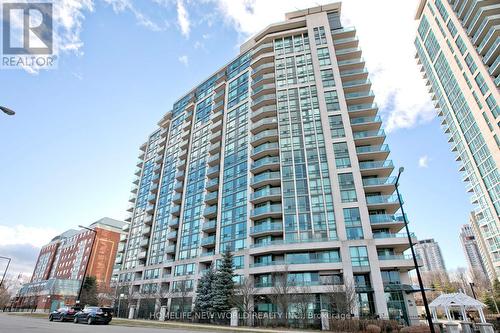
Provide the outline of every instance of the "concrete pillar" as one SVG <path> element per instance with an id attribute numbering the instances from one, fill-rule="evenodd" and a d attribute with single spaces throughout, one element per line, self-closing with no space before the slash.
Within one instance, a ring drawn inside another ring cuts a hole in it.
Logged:
<path id="1" fill-rule="evenodd" d="M 233 327 L 237 327 L 238 325 L 238 308 L 233 307 L 230 311 L 230 326 Z"/>
<path id="2" fill-rule="evenodd" d="M 480 317 L 481 323 L 486 323 L 486 318 L 485 320 L 483 309 L 479 307 L 477 310 L 478 310 Z"/>
<path id="3" fill-rule="evenodd" d="M 321 312 L 321 329 L 327 331 L 331 330 L 330 329 L 329 315 L 327 310 L 326 309 L 322 309 Z"/>
<path id="4" fill-rule="evenodd" d="M 492 324 L 486 323 L 479 323 L 475 325 L 479 330 L 480 333 L 494 333 L 495 331 Z"/>
<path id="5" fill-rule="evenodd" d="M 459 324 L 454 322 L 448 322 L 443 325 L 445 325 L 445 329 L 446 333 L 459 333 Z"/>
<path id="6" fill-rule="evenodd" d="M 167 306 L 161 306 L 160 311 L 159 317 L 159 321 L 165 321 L 166 317 L 167 310 Z"/>
<path id="7" fill-rule="evenodd" d="M 134 319 L 135 317 L 136 306 L 135 305 L 131 305 L 129 309 L 129 312 L 128 319 Z"/>
<path id="8" fill-rule="evenodd" d="M 462 333 L 474 333 L 472 326 L 472 323 L 467 321 L 461 321 L 460 323 L 462 331 Z"/>

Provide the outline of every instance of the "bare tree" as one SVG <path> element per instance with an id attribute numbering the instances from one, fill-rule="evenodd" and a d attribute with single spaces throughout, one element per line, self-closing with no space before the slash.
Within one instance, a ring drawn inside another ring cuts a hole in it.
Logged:
<path id="1" fill-rule="evenodd" d="M 246 315 L 247 321 L 247 325 L 250 326 L 252 325 L 252 318 L 251 316 L 253 312 L 253 304 L 254 296 L 256 292 L 256 288 L 255 288 L 253 283 L 248 277 L 243 277 L 241 283 L 235 286 L 234 304 Z"/>
<path id="2" fill-rule="evenodd" d="M 4 280 L 1 287 L 0 288 L 0 309 L 2 309 L 6 307 L 10 304 L 10 300 L 13 295 L 10 289 L 12 282 L 9 280 Z"/>
<path id="3" fill-rule="evenodd" d="M 272 277 L 273 285 L 270 297 L 274 304 L 278 307 L 278 311 L 282 311 L 280 317 L 283 321 L 284 326 L 288 328 L 288 313 L 293 293 L 294 287 L 289 278 L 288 266 L 285 266 L 281 272 L 273 272 Z"/>
<path id="4" fill-rule="evenodd" d="M 326 294 L 328 301 L 333 312 L 337 312 L 339 314 L 343 314 L 350 315 L 354 314 L 357 304 L 357 295 L 353 281 L 345 280 L 343 285 L 330 285 Z"/>
<path id="5" fill-rule="evenodd" d="M 314 301 L 314 294 L 309 286 L 299 286 L 295 287 L 294 294 L 292 297 L 293 307 L 295 311 L 297 316 L 296 316 L 299 321 L 299 326 L 304 328 L 308 318 L 310 306 Z"/>

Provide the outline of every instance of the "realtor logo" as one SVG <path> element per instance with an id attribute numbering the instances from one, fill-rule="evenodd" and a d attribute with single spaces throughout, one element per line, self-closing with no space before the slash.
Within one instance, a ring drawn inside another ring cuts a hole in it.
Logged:
<path id="1" fill-rule="evenodd" d="M 22 3 L 2 3 L 2 18 L 3 24 L 2 35 L 3 39 L 2 48 L 2 68 L 21 68 L 30 67 L 34 69 L 54 67 L 56 58 L 54 54 L 53 41 L 53 4 L 45 2 L 24 2 Z"/>

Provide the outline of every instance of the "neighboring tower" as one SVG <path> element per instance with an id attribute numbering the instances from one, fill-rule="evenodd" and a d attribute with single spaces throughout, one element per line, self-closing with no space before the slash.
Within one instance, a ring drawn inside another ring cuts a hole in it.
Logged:
<path id="1" fill-rule="evenodd" d="M 417 56 L 439 115 L 442 119 L 443 128 L 460 164 L 460 171 L 464 171 L 463 180 L 467 182 L 467 191 L 472 193 L 472 203 L 477 204 L 475 215 L 479 232 L 485 240 L 485 253 L 489 258 L 486 266 L 490 280 L 496 278 L 500 272 L 500 235 L 499 231 L 500 197 L 500 179 L 499 170 L 500 160 L 499 93 L 498 88 L 500 84 L 500 27 L 499 23 L 500 11 L 500 2 L 496 0 L 475 1 L 471 0 L 421 0 L 417 11 L 418 31 L 415 43 L 417 50 Z"/>
<path id="2" fill-rule="evenodd" d="M 408 272 L 414 268 L 412 259 L 402 254 L 410 247 L 406 234 L 400 232 L 404 226 L 395 189 L 394 165 L 388 158 L 390 151 L 385 141 L 385 134 L 354 28 L 341 26 L 339 3 L 287 13 L 285 22 L 272 24 L 243 44 L 239 56 L 176 102 L 142 146 L 134 183 L 128 240 L 124 238 L 119 282 L 128 289 L 130 304 L 136 306 L 138 317 L 149 317 L 149 310 L 159 303 L 166 304 L 172 313 L 191 305 L 198 279 L 211 266 L 215 265 L 221 253 L 228 250 L 233 252 L 237 283 L 248 277 L 256 288 L 255 306 L 260 311 L 270 311 L 273 307 L 271 294 L 275 277 L 287 274 L 297 287 L 310 287 L 317 300 L 323 299 L 331 286 L 347 282 L 357 293 L 357 315 L 376 315 L 407 321 L 416 314 L 409 288 Z M 319 311 L 319 302 L 313 301 L 310 308 Z"/>
<path id="3" fill-rule="evenodd" d="M 422 272 L 446 272 L 446 268 L 439 245 L 434 239 L 427 239 L 423 240 L 419 240 L 415 245 L 415 249 L 418 256 L 422 259 L 423 263 Z"/>
<path id="4" fill-rule="evenodd" d="M 472 227 L 468 224 L 463 224 L 460 229 L 460 239 L 468 265 L 470 276 L 473 277 L 479 274 L 483 277 L 487 277 L 487 273 L 484 264 L 482 260 L 477 241 L 474 234 Z"/>

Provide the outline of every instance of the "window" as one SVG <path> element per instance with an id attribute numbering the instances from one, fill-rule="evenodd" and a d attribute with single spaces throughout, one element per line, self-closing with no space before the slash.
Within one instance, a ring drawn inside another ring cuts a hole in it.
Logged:
<path id="1" fill-rule="evenodd" d="M 368 257 L 367 250 L 366 246 L 352 246 L 354 247 L 350 247 L 350 253 L 352 266 L 357 266 L 355 267 L 364 266 L 369 266 L 369 262 Z"/>
<path id="2" fill-rule="evenodd" d="M 494 118 L 496 119 L 496 118 L 499 114 L 499 108 L 497 103 L 495 99 L 491 93 L 486 99 L 486 102 L 492 113 Z"/>
<path id="3" fill-rule="evenodd" d="M 339 143 L 334 143 L 333 145 L 336 167 L 340 169 L 344 168 L 348 168 L 351 167 L 351 163 L 348 150 L 348 147 L 346 142 L 343 142 Z"/>
<path id="4" fill-rule="evenodd" d="M 340 109 L 340 106 L 338 100 L 338 95 L 336 91 L 328 91 L 324 93 L 326 106 L 327 107 L 327 111 L 336 111 Z"/>
<path id="5" fill-rule="evenodd" d="M 431 60 L 434 61 L 440 49 L 439 45 L 435 37 L 434 32 L 430 31 L 424 43 L 424 47 L 425 46 Z"/>
<path id="6" fill-rule="evenodd" d="M 317 27 L 319 28 L 314 28 L 314 33 L 315 41 L 316 45 L 322 45 L 327 43 L 325 31 L 324 27 Z"/>
<path id="7" fill-rule="evenodd" d="M 331 12 L 326 14 L 329 22 L 330 28 L 332 30 L 334 30 L 342 28 L 342 26 L 340 20 L 340 16 L 339 12 Z"/>
<path id="8" fill-rule="evenodd" d="M 351 240 L 354 239 L 364 239 L 361 223 L 361 219 L 360 215 L 359 208 L 355 207 L 353 208 L 343 208 L 344 216 L 344 222 L 345 220 L 347 238 Z"/>
<path id="9" fill-rule="evenodd" d="M 427 19 L 425 15 L 422 18 L 418 28 L 418 32 L 423 41 L 429 29 L 429 24 Z"/>
<path id="10" fill-rule="evenodd" d="M 228 109 L 235 105 L 247 98 L 248 92 L 248 71 L 236 79 L 229 83 L 228 102 Z"/>
<path id="11" fill-rule="evenodd" d="M 457 30 L 455 26 L 452 21 L 453 20 L 449 20 L 448 24 L 447 22 L 447 27 L 453 37 L 454 38 L 457 33 Z"/>
<path id="12" fill-rule="evenodd" d="M 481 73 L 479 73 L 475 78 L 475 80 L 482 94 L 485 95 L 489 90 L 489 89 Z"/>
<path id="13" fill-rule="evenodd" d="M 460 36 L 456 39 L 456 44 L 460 51 L 462 55 L 464 55 L 467 49 L 465 44 Z"/>
<path id="14" fill-rule="evenodd" d="M 340 115 L 332 115 L 334 116 L 329 116 L 329 122 L 331 133 L 332 138 L 340 138 L 345 137 L 345 132 L 342 120 L 342 116 Z"/>
<path id="15" fill-rule="evenodd" d="M 473 74 L 474 74 L 477 69 L 477 66 L 472 58 L 473 57 L 469 54 L 467 54 L 466 58 L 465 56 L 465 61 L 472 75 Z"/>
<path id="16" fill-rule="evenodd" d="M 331 65 L 331 62 L 329 54 L 328 48 L 318 48 L 317 51 L 318 55 L 318 59 L 320 66 L 326 66 Z"/>
<path id="17" fill-rule="evenodd" d="M 448 13 L 441 0 L 436 0 L 435 3 L 436 7 L 442 18 L 444 22 L 446 22 L 448 18 Z"/>
<path id="18" fill-rule="evenodd" d="M 356 202 L 357 200 L 353 177 L 352 173 L 347 173 L 343 174 L 338 174 L 339 179 L 339 183 L 341 195 L 341 201 L 344 202 Z"/>
<path id="19" fill-rule="evenodd" d="M 381 271 L 381 274 L 383 282 L 386 285 L 400 284 L 400 275 L 399 271 Z"/>
<path id="20" fill-rule="evenodd" d="M 331 69 L 325 69 L 320 71 L 323 85 L 323 87 L 333 87 L 335 86 L 333 70 Z"/>

